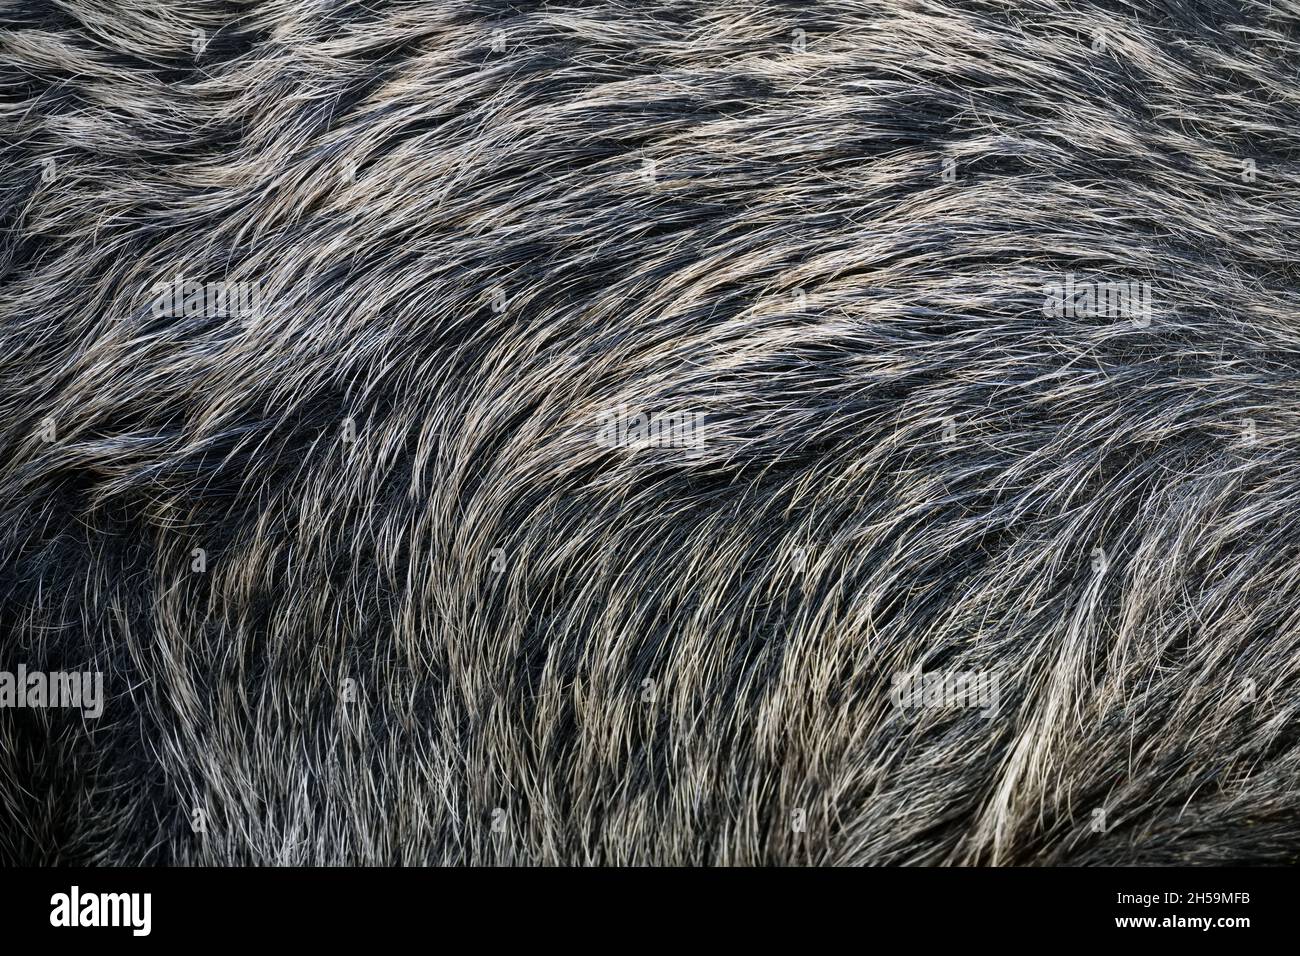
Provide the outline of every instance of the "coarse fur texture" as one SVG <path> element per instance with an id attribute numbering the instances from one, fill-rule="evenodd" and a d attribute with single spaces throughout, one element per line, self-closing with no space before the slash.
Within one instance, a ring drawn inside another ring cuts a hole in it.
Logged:
<path id="1" fill-rule="evenodd" d="M 0 0 L 0 668 L 102 671 L 107 700 L 97 721 L 67 709 L 0 708 L 0 861 L 46 864 L 1197 864 L 1297 862 L 1300 839 L 1300 8 L 1296 0 L 1025 0 L 751 0 L 510 3 L 481 0 Z M 895 675 L 941 670 L 998 675 L 997 710 L 895 706 Z M 1042 290 L 1067 277 L 1150 284 L 1150 318 L 1047 312 Z M 176 276 L 258 286 L 261 305 L 245 315 L 156 311 L 151 290 Z M 690 447 L 612 446 L 597 439 L 602 415 L 703 414 L 702 441 Z"/>

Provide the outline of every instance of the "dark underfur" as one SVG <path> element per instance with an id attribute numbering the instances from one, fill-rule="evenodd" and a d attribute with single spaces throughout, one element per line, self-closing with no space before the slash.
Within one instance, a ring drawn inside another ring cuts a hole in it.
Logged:
<path id="1" fill-rule="evenodd" d="M 100 669 L 109 699 L 99 721 L 65 710 L 0 709 L 0 862 L 41 863 L 1219 864 L 1296 862 L 1300 847 L 1300 164 L 1300 6 L 1295 2 L 591 2 L 0 2 L 0 493 L 0 669 Z M 1045 316 L 1042 287 L 1064 275 L 1152 283 L 1153 322 Z M 255 317 L 154 317 L 149 289 L 176 275 L 260 283 L 266 307 Z M 892 675 L 921 668 L 999 674 L 998 712 L 892 706 Z M 593 439 L 603 411 L 705 412 L 703 448 L 608 449 Z"/>

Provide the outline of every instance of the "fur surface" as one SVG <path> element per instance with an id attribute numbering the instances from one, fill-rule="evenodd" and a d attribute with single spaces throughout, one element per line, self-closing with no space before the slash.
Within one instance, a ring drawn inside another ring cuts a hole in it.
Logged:
<path id="1" fill-rule="evenodd" d="M 0 668 L 102 672 L 106 698 L 100 719 L 59 708 L 0 708 L 0 859 L 31 863 L 1020 864 L 1284 863 L 1300 856 L 1300 31 L 1298 3 L 878 0 L 561 3 L 0 1 L 0 202 Z M 997 708 L 897 705 L 898 674 L 994 674 Z M 156 289 L 174 279 L 256 288 L 255 310 L 156 308 Z M 662 415 L 698 416 L 686 442 L 607 442 L 600 431 L 613 410 L 635 425 Z M 1149 311 L 1044 292 L 1068 284 L 1146 289 Z"/>

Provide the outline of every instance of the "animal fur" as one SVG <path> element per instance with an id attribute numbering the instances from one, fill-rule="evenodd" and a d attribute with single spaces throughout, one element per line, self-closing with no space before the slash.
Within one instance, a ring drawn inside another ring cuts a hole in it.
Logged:
<path id="1" fill-rule="evenodd" d="M 1300 836 L 1300 5 L 1293 0 L 1029 0 L 414 2 L 334 0 L 0 0 L 0 668 L 103 674 L 103 716 L 54 707 L 0 708 L 0 860 L 44 864 L 1196 864 L 1297 862 Z M 905 705 L 897 683 L 934 674 L 996 676 L 997 707 Z M 256 308 L 157 306 L 157 288 L 178 278 L 198 288 L 256 289 Z M 599 440 L 615 411 L 633 438 Z M 1063 283 L 1102 292 L 1064 302 Z"/>

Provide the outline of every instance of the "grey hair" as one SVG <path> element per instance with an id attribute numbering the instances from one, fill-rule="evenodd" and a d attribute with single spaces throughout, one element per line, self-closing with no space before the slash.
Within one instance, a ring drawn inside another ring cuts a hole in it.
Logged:
<path id="1" fill-rule="evenodd" d="M 1300 166 L 1300 5 L 1275 2 L 926 1 L 290 2 L 0 0 L 0 436 L 0 669 L 103 673 L 103 716 L 49 707 L 0 707 L 0 861 L 96 864 L 1116 864 L 1297 862 L 1300 843 L 1300 444 Z M 602 422 L 615 413 L 656 425 L 602 441 Z"/>

